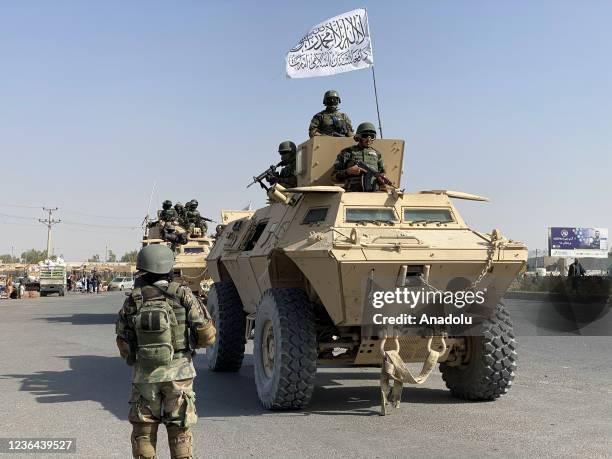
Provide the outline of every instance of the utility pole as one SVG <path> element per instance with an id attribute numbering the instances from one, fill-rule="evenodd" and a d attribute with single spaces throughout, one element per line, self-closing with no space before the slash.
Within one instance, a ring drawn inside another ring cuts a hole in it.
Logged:
<path id="1" fill-rule="evenodd" d="M 58 207 L 54 208 L 49 208 L 43 207 L 43 211 L 48 212 L 48 219 L 39 219 L 40 222 L 47 226 L 48 233 L 47 234 L 47 258 L 50 258 L 51 254 L 51 229 L 52 225 L 56 224 L 61 222 L 61 220 L 52 220 L 52 213 L 58 210 Z"/>

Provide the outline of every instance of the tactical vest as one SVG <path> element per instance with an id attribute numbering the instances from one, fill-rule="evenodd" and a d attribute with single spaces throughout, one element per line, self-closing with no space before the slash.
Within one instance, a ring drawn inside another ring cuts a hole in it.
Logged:
<path id="1" fill-rule="evenodd" d="M 349 133 L 349 128 L 346 122 L 344 114 L 340 112 L 336 112 L 330 113 L 324 111 L 319 114 L 320 116 L 320 121 L 318 129 L 322 134 L 331 136 L 335 134 L 341 136 L 347 136 Z"/>
<path id="2" fill-rule="evenodd" d="M 352 149 L 346 153 L 346 158 L 345 169 L 347 169 L 354 165 L 357 160 L 363 161 L 368 166 L 378 172 L 378 165 L 379 153 L 372 148 L 364 148 L 362 149 Z M 351 176 L 347 177 L 345 186 L 348 191 L 363 191 L 364 189 L 362 181 L 366 179 L 364 174 L 359 176 Z M 377 181 L 374 177 L 371 185 L 374 189 L 378 189 Z"/>
<path id="3" fill-rule="evenodd" d="M 141 288 L 134 288 L 131 295 L 136 305 L 136 312 L 132 317 L 134 330 L 136 335 L 136 363 L 146 367 L 156 367 L 170 364 L 176 353 L 189 350 L 189 330 L 186 323 L 187 311 L 176 296 L 179 287 L 178 283 L 172 282 L 165 291 L 153 285 L 148 285 Z"/>

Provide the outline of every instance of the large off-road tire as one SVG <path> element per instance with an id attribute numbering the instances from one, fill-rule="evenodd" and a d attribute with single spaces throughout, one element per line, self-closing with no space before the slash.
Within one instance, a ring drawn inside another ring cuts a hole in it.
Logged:
<path id="1" fill-rule="evenodd" d="M 516 340 L 513 333 L 513 326 L 509 315 L 501 302 L 493 312 L 491 318 L 483 322 L 481 326 L 481 336 L 468 337 L 467 341 L 469 356 L 469 361 L 464 365 L 456 367 L 440 364 L 443 379 L 453 396 L 466 400 L 475 401 L 492 401 L 505 394 L 511 387 L 517 365 Z"/>
<path id="2" fill-rule="evenodd" d="M 210 290 L 207 303 L 207 307 L 212 317 L 217 330 L 215 344 L 206 350 L 209 368 L 214 371 L 221 372 L 235 372 L 240 369 L 244 357 L 245 347 L 245 338 L 246 318 L 241 300 L 232 281 L 214 283 Z"/>
<path id="3" fill-rule="evenodd" d="M 270 409 L 301 409 L 309 403 L 313 393 L 317 358 L 315 321 L 312 304 L 303 290 L 291 288 L 275 288 L 265 291 L 258 307 L 255 323 L 254 342 L 254 364 L 255 378 L 259 399 L 264 407 Z"/>

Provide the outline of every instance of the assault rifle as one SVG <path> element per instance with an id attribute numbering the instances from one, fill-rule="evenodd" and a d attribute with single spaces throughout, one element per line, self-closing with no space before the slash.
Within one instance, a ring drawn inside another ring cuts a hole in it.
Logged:
<path id="1" fill-rule="evenodd" d="M 276 169 L 284 164 L 281 160 L 277 165 L 272 165 L 267 169 L 263 172 L 257 176 L 253 176 L 253 182 L 246 186 L 248 188 L 254 184 L 259 183 L 261 187 L 267 191 L 268 187 L 263 183 L 264 178 L 269 181 L 276 176 Z"/>
<path id="2" fill-rule="evenodd" d="M 373 169 L 362 161 L 358 160 L 354 164 L 365 172 L 363 176 L 363 188 L 365 192 L 375 191 L 375 187 L 373 185 L 373 178 L 376 178 L 384 184 L 396 189 L 396 188 L 393 184 L 384 174 Z"/>

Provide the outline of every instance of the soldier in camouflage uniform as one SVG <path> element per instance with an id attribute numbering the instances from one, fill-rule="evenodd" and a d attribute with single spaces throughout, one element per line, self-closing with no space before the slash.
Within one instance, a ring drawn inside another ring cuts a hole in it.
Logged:
<path id="1" fill-rule="evenodd" d="M 268 182 L 271 184 L 277 183 L 287 188 L 295 187 L 297 186 L 296 167 L 296 145 L 291 141 L 284 141 L 279 144 L 278 152 L 281 156 L 282 169 L 277 173 L 272 176 L 267 178 Z"/>
<path id="2" fill-rule="evenodd" d="M 176 221 L 181 227 L 185 228 L 185 209 L 182 203 L 178 202 L 174 205 L 174 209 L 177 215 Z"/>
<path id="3" fill-rule="evenodd" d="M 169 200 L 165 200 L 162 204 L 162 209 L 159 213 L 159 220 L 165 222 L 172 222 L 176 220 L 177 216 L 176 210 L 172 208 L 172 202 Z"/>
<path id="4" fill-rule="evenodd" d="M 116 341 L 121 355 L 133 369 L 133 380 L 129 414 L 128 418 L 133 428 L 131 437 L 133 457 L 141 459 L 155 458 L 158 425 L 162 423 L 166 426 L 172 459 L 189 459 L 193 457 L 191 427 L 197 420 L 193 382 L 196 373 L 192 361 L 195 349 L 212 345 L 215 339 L 215 330 L 207 310 L 188 288 L 171 281 L 174 258 L 172 251 L 165 245 L 155 244 L 144 247 L 139 253 L 137 259 L 138 278 L 136 286 L 121 308 L 116 326 Z"/>
<path id="5" fill-rule="evenodd" d="M 202 217 L 199 211 L 197 210 L 198 202 L 196 199 L 193 199 L 186 204 L 186 209 L 185 218 L 187 223 L 187 227 L 189 232 L 193 231 L 194 228 L 200 228 L 202 232 L 202 235 L 205 235 L 207 231 L 207 221 L 213 221 L 209 219 Z"/>
<path id="6" fill-rule="evenodd" d="M 345 182 L 345 189 L 348 191 L 377 191 L 382 182 L 355 164 L 356 161 L 361 161 L 372 169 L 377 172 L 384 173 L 385 169 L 381 154 L 371 146 L 376 136 L 376 130 L 373 124 L 368 122 L 364 122 L 359 125 L 355 137 L 356 145 L 343 149 L 338 155 L 333 167 L 332 180 L 339 182 Z M 370 183 L 364 183 L 367 179 Z"/>
<path id="7" fill-rule="evenodd" d="M 341 137 L 349 137 L 353 136 L 353 130 L 351 122 L 348 116 L 337 109 L 341 101 L 340 97 L 337 91 L 333 90 L 329 90 L 324 95 L 323 103 L 326 107 L 326 109 L 314 115 L 309 126 L 309 137 L 320 136 L 318 135 Z"/>

